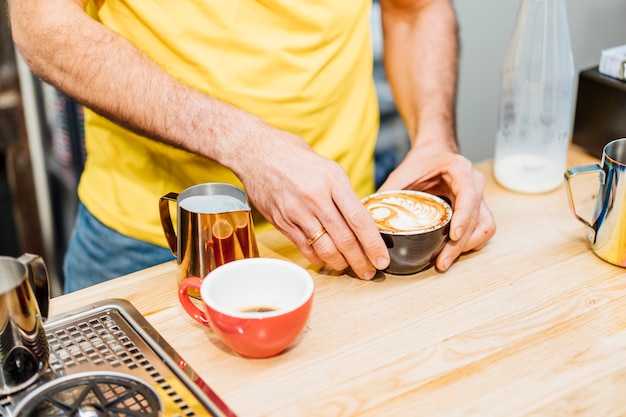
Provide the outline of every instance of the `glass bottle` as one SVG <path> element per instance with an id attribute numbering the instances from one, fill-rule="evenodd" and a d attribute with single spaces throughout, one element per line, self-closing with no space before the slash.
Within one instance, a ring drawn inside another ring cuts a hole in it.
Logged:
<path id="1" fill-rule="evenodd" d="M 494 174 L 497 181 L 503 186 L 511 190 L 524 193 L 543 193 L 554 189 L 562 185 L 571 128 L 573 86 L 575 73 L 570 41 L 565 0 L 521 0 L 515 24 L 502 70 L 501 86 L 494 161 Z"/>

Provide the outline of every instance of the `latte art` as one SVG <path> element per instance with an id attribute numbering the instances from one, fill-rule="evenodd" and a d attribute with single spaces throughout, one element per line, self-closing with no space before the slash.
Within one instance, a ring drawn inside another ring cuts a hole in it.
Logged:
<path id="1" fill-rule="evenodd" d="M 397 192 L 381 193 L 367 198 L 364 202 L 365 206 L 381 231 L 394 233 L 407 232 L 422 232 L 435 229 L 444 225 L 448 222 L 451 216 L 451 208 L 442 200 L 424 193 L 416 192 Z"/>

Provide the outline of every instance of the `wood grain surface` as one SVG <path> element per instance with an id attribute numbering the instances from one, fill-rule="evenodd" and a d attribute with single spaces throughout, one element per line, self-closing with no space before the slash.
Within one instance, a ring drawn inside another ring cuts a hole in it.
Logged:
<path id="1" fill-rule="evenodd" d="M 189 318 L 177 301 L 176 264 L 171 262 L 51 300 L 54 315 L 107 298 L 127 298 L 239 416 L 625 416 L 626 410 L 626 270 L 601 261 L 588 247 L 585 227 L 571 214 L 565 186 L 547 194 L 527 195 L 509 192 L 493 181 L 490 160 L 476 165 L 487 177 L 486 199 L 496 219 L 498 232 L 483 250 L 464 255 L 445 274 L 432 269 L 410 276 L 383 275 L 368 283 L 344 274 L 314 269 L 285 237 L 274 230 L 257 235 L 262 257 L 286 258 L 309 269 L 315 280 L 316 288 L 314 305 L 308 327 L 292 348 L 277 357 L 260 360 L 243 359 L 228 351 L 209 330 Z M 577 176 L 573 185 L 578 210 L 591 216 L 597 188 L 595 175 Z M 599 162 L 573 146 L 567 167 Z"/>

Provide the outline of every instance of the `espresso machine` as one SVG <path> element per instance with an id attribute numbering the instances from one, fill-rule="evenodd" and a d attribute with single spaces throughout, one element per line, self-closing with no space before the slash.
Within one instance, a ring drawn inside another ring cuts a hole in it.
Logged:
<path id="1" fill-rule="evenodd" d="M 42 259 L 36 255 L 26 254 L 17 259 L 0 255 L 0 417 L 39 417 L 43 416 L 84 417 L 148 416 L 187 417 L 200 416 L 231 417 L 235 415 L 215 393 L 174 350 L 129 302 L 121 299 L 111 299 L 75 309 L 61 316 L 48 318 L 49 285 L 47 271 Z"/>

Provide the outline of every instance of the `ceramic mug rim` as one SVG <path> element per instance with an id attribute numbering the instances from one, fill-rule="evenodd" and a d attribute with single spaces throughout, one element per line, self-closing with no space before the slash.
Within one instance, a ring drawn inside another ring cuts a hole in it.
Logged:
<path id="1" fill-rule="evenodd" d="M 314 292 L 314 282 L 310 274 L 302 267 L 292 262 L 279 259 L 258 257 L 235 260 L 219 266 L 208 274 L 203 280 L 200 289 L 200 293 L 202 302 L 207 308 L 225 316 L 240 319 L 268 319 L 274 317 L 279 317 L 287 315 L 309 303 L 313 296 Z M 289 302 L 288 306 L 282 306 L 278 310 L 263 312 L 248 312 L 225 308 L 217 302 L 206 302 L 215 300 L 207 294 L 213 282 L 211 275 L 214 279 L 217 275 L 221 279 L 231 271 L 243 267 L 249 268 L 255 265 L 273 266 L 279 268 L 291 270 L 290 277 L 294 279 L 297 277 L 304 285 L 305 292 L 296 299 Z"/>
<path id="2" fill-rule="evenodd" d="M 453 213 L 451 206 L 448 202 L 439 196 L 422 191 L 416 190 L 388 190 L 390 191 L 376 192 L 371 194 L 363 198 L 361 202 L 365 205 L 367 201 L 380 196 L 394 194 L 410 194 L 419 195 L 428 199 L 433 200 L 442 205 L 446 211 L 446 221 L 426 229 L 422 229 L 407 231 L 394 231 L 383 229 L 378 229 L 381 234 L 393 236 L 415 236 L 427 234 L 441 229 L 445 227 L 450 223 Z"/>

